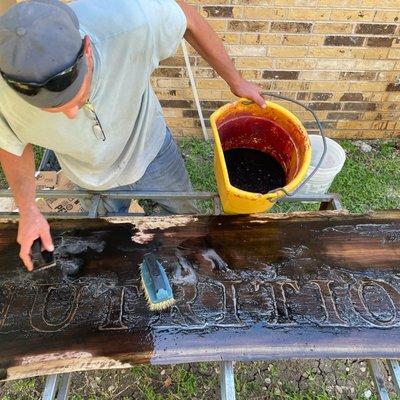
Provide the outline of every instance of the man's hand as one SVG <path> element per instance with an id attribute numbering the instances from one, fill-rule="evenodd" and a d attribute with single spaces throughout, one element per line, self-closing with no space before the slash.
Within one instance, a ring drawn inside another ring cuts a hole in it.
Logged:
<path id="1" fill-rule="evenodd" d="M 238 83 L 231 86 L 231 90 L 233 94 L 239 97 L 243 97 L 252 100 L 260 106 L 265 109 L 266 105 L 265 99 L 261 95 L 261 88 L 257 85 L 250 82 L 242 78 Z"/>
<path id="2" fill-rule="evenodd" d="M 52 252 L 54 248 L 50 234 L 50 229 L 46 220 L 37 207 L 35 200 L 35 181 L 34 176 L 35 170 L 34 155 L 32 145 L 26 145 L 22 155 L 18 156 L 1 149 L 0 150 L 0 162 L 19 209 L 20 216 L 17 242 L 21 245 L 20 256 L 29 272 L 33 270 L 33 266 L 30 253 L 32 245 L 35 239 L 40 238 L 41 240 L 43 249 Z"/>
<path id="3" fill-rule="evenodd" d="M 20 257 L 29 271 L 33 271 L 33 265 L 30 252 L 33 243 L 35 239 L 40 238 L 42 242 L 43 250 L 46 250 L 50 252 L 54 251 L 54 247 L 50 233 L 50 228 L 48 222 L 40 212 L 39 210 L 35 209 L 28 213 L 20 213 L 20 217 L 17 241 L 21 246 L 20 251 Z"/>

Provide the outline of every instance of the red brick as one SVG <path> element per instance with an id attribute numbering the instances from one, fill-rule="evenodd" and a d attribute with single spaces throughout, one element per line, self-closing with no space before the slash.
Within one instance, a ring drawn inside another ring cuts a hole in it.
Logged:
<path id="1" fill-rule="evenodd" d="M 387 85 L 386 90 L 387 91 L 393 92 L 394 91 L 400 91 L 400 84 L 397 84 L 391 83 Z"/>
<path id="2" fill-rule="evenodd" d="M 345 93 L 341 96 L 340 101 L 362 101 L 363 99 L 363 94 L 361 93 Z"/>
<path id="3" fill-rule="evenodd" d="M 396 25 L 394 24 L 370 24 L 362 23 L 356 25 L 355 33 L 360 34 L 382 35 L 383 34 L 394 34 L 396 29 Z"/>
<path id="4" fill-rule="evenodd" d="M 367 40 L 366 45 L 369 47 L 391 47 L 394 40 L 394 38 L 392 37 L 368 37 Z"/>
<path id="5" fill-rule="evenodd" d="M 316 102 L 314 103 L 309 103 L 309 107 L 314 110 L 340 110 L 341 108 L 341 103 L 337 103 L 321 102 Z"/>
<path id="6" fill-rule="evenodd" d="M 299 71 L 277 71 L 265 70 L 263 73 L 262 77 L 265 79 L 269 79 L 288 80 L 297 80 L 299 75 Z"/>
<path id="7" fill-rule="evenodd" d="M 341 80 L 352 80 L 369 81 L 374 80 L 376 77 L 376 72 L 341 72 L 339 76 L 340 81 Z"/>
<path id="8" fill-rule="evenodd" d="M 356 113 L 344 112 L 330 112 L 332 113 L 328 113 L 327 117 L 328 119 L 339 120 L 357 120 L 360 118 L 360 114 Z"/>
<path id="9" fill-rule="evenodd" d="M 206 13 L 208 17 L 225 18 L 232 18 L 233 16 L 233 7 L 221 6 L 204 6 L 203 9 Z"/>
<path id="10" fill-rule="evenodd" d="M 312 29 L 312 24 L 310 23 L 288 22 L 272 22 L 271 25 L 271 32 L 285 32 L 290 33 L 288 32 L 297 33 L 310 33 Z"/>
<path id="11" fill-rule="evenodd" d="M 358 46 L 362 46 L 364 42 L 364 37 L 358 36 L 326 36 L 324 43 L 325 46 L 353 46 L 351 47 Z"/>
<path id="12" fill-rule="evenodd" d="M 228 25 L 228 29 L 231 31 L 235 31 L 254 32 L 260 32 L 265 31 L 269 23 L 265 22 L 253 21 L 229 21 Z"/>
<path id="13" fill-rule="evenodd" d="M 333 93 L 312 93 L 311 100 L 324 101 L 328 100 L 333 97 Z"/>
<path id="14" fill-rule="evenodd" d="M 350 103 L 345 103 L 344 108 L 344 110 L 349 111 L 375 111 L 377 107 L 377 105 L 376 103 L 358 102 L 348 102 Z"/>
<path id="15" fill-rule="evenodd" d="M 190 108 L 192 107 L 192 103 L 191 101 L 183 100 L 160 100 L 160 103 L 162 107 L 171 108 Z"/>
<path id="16" fill-rule="evenodd" d="M 197 110 L 191 109 L 189 110 L 183 110 L 183 117 L 194 118 L 199 118 L 199 115 Z M 205 111 L 202 111 L 204 119 L 205 118 L 209 118 L 214 111 L 215 110 L 204 110 Z"/>

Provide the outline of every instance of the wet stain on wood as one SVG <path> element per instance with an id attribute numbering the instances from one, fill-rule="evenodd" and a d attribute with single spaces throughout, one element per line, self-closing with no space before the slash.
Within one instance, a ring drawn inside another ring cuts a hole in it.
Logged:
<path id="1" fill-rule="evenodd" d="M 129 223 L 103 220 L 83 220 L 55 221 L 51 223 L 56 246 L 57 267 L 31 273 L 25 272 L 18 257 L 15 223 L 0 223 L 0 369 L 7 370 L 7 379 L 31 375 L 41 374 L 39 365 L 47 364 L 53 373 L 66 364 L 73 369 L 107 368 L 120 363 L 160 363 L 211 360 L 231 357 L 242 360 L 298 357 L 383 355 L 400 357 L 400 212 L 363 216 L 338 215 L 329 213 L 278 218 L 242 216 L 195 217 L 184 220 L 169 218 L 132 219 Z M 170 310 L 152 313 L 148 309 L 140 284 L 139 267 L 144 254 L 151 251 L 155 253 L 163 263 L 170 278 L 177 302 Z M 73 277 L 63 273 L 62 267 L 72 262 L 83 266 Z"/>

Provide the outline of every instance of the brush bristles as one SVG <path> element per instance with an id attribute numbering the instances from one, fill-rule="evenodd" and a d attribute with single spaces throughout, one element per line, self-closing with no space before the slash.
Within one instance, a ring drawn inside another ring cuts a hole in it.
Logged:
<path id="1" fill-rule="evenodd" d="M 170 307 L 175 304 L 175 300 L 172 296 L 172 298 L 158 303 L 154 303 L 152 302 L 147 289 L 146 285 L 145 285 L 143 277 L 141 279 L 141 284 L 149 307 L 151 311 L 158 311 L 166 309 Z"/>

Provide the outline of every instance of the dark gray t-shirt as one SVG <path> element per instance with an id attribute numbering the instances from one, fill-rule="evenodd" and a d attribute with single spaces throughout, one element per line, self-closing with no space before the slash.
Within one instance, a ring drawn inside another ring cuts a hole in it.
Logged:
<path id="1" fill-rule="evenodd" d="M 174 54 L 186 29 L 186 19 L 184 13 L 174 0 L 78 0 L 70 4 L 80 20 L 82 33 L 90 36 L 94 50 L 94 73 L 90 99 L 104 132 L 105 141 L 93 127 L 95 121 L 91 112 L 81 108 L 76 119 L 72 120 L 60 113 L 51 114 L 30 105 L 21 98 L 0 78 L 0 148 L 20 156 L 26 144 L 30 143 L 50 149 L 56 153 L 61 166 L 69 178 L 81 187 L 96 190 L 104 190 L 136 182 L 143 174 L 162 146 L 166 127 L 160 104 L 150 85 L 150 76 L 160 61 Z"/>

